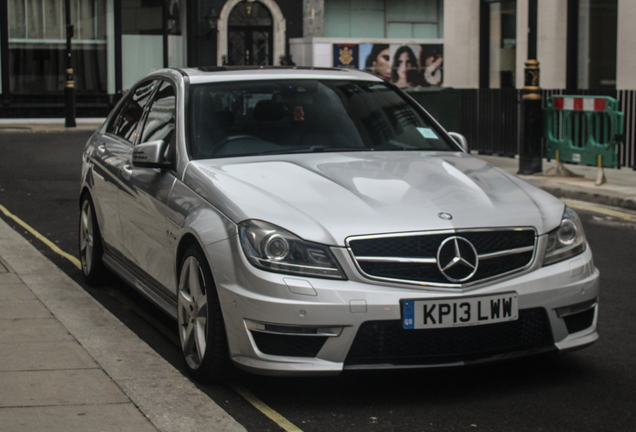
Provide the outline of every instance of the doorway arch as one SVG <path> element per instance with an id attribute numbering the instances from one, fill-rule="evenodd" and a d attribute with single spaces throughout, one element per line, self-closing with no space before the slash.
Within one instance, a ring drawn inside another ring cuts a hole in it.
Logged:
<path id="1" fill-rule="evenodd" d="M 274 0 L 259 0 L 257 1 L 267 8 L 272 16 L 273 34 L 273 64 L 277 64 L 285 54 L 286 22 L 281 10 Z M 224 6 L 220 14 L 218 23 L 217 46 L 217 65 L 222 65 L 224 56 L 227 58 L 228 54 L 228 24 L 231 12 L 237 5 L 243 1 L 253 2 L 256 0 L 228 0 Z"/>

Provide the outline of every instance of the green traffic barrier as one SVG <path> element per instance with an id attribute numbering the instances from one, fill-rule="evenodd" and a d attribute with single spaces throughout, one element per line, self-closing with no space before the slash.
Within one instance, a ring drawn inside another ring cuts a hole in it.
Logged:
<path id="1" fill-rule="evenodd" d="M 617 145 L 621 143 L 624 125 L 623 114 L 618 109 L 618 102 L 614 98 L 602 96 L 579 96 L 557 95 L 548 98 L 546 107 L 544 111 L 544 121 L 546 149 L 545 157 L 560 162 L 607 167 L 618 167 Z"/>

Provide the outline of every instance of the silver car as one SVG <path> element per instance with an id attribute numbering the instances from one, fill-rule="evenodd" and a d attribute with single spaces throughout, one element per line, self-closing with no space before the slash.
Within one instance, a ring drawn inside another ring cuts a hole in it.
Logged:
<path id="1" fill-rule="evenodd" d="M 125 96 L 84 148 L 81 192 L 80 255 L 86 282 L 99 285 L 105 270 L 112 271 L 175 318 L 187 368 L 196 379 L 217 380 L 231 363 L 252 373 L 284 375 L 328 375 L 356 369 L 431 367 L 477 363 L 587 346 L 597 340 L 599 276 L 577 215 L 556 198 L 468 154 L 462 136 L 448 133 L 416 103 L 397 88 L 367 73 L 350 70 L 283 68 L 225 70 L 165 69 L 147 75 Z"/>

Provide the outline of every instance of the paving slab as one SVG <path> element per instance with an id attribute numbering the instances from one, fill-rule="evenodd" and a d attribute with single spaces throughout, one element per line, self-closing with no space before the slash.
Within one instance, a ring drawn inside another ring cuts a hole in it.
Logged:
<path id="1" fill-rule="evenodd" d="M 51 317 L 51 313 L 38 299 L 22 300 L 12 299 L 14 300 L 9 300 L 0 302 L 0 320 L 7 319 L 30 318 L 38 318 L 42 319 Z"/>
<path id="2" fill-rule="evenodd" d="M 79 370 L 24 371 L 0 372 L 0 407 L 51 406 L 70 405 L 127 403 L 131 402 L 122 391 L 102 369 L 82 369 Z"/>
<path id="3" fill-rule="evenodd" d="M 53 263 L 48 260 L 37 259 L 43 255 L 29 242 L 15 232 L 15 236 L 7 237 L 0 242 L 0 255 L 12 270 L 16 274 L 20 276 L 36 273 L 55 273 L 54 269 L 58 269 Z"/>
<path id="4" fill-rule="evenodd" d="M 35 300 L 37 298 L 30 289 L 28 289 L 26 285 L 19 280 L 15 274 L 11 274 L 17 279 L 11 281 L 8 277 L 5 281 L 0 274 L 0 299 L 11 302 L 14 301 Z"/>
<path id="5" fill-rule="evenodd" d="M 158 431 L 142 413 L 131 403 L 124 404 L 60 406 L 52 407 L 34 407 L 4 408 L 0 409 L 0 429 L 4 431 L 57 432 L 154 432 Z"/>
<path id="6" fill-rule="evenodd" d="M 4 343 L 0 338 L 0 371 L 4 372 L 9 371 L 66 370 L 97 368 L 98 366 L 92 358 L 75 340 L 62 340 L 42 342 L 24 342 L 26 341 Z"/>
<path id="7" fill-rule="evenodd" d="M 61 325 L 60 322 L 52 317 L 45 319 L 24 319 L 0 320 L 0 343 L 40 342 L 70 340 L 75 340 L 68 330 Z"/>
<path id="8" fill-rule="evenodd" d="M 10 273 L 9 272 L 5 273 L 0 273 L 0 285 L 9 284 L 22 283 L 21 279 L 14 273 Z"/>

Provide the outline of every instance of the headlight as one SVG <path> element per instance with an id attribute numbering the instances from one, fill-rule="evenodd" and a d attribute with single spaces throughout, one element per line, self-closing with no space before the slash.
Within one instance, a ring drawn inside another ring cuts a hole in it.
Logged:
<path id="1" fill-rule="evenodd" d="M 566 207 L 560 227 L 548 234 L 548 242 L 544 261 L 544 265 L 552 264 L 564 260 L 581 253 L 586 249 L 586 241 L 582 225 L 578 216 L 574 211 Z"/>
<path id="2" fill-rule="evenodd" d="M 258 268 L 269 271 L 297 275 L 337 279 L 346 279 L 331 252 L 327 246 L 307 242 L 279 228 L 264 222 L 255 220 L 249 220 L 239 224 L 239 232 L 241 245 L 249 262 Z"/>

